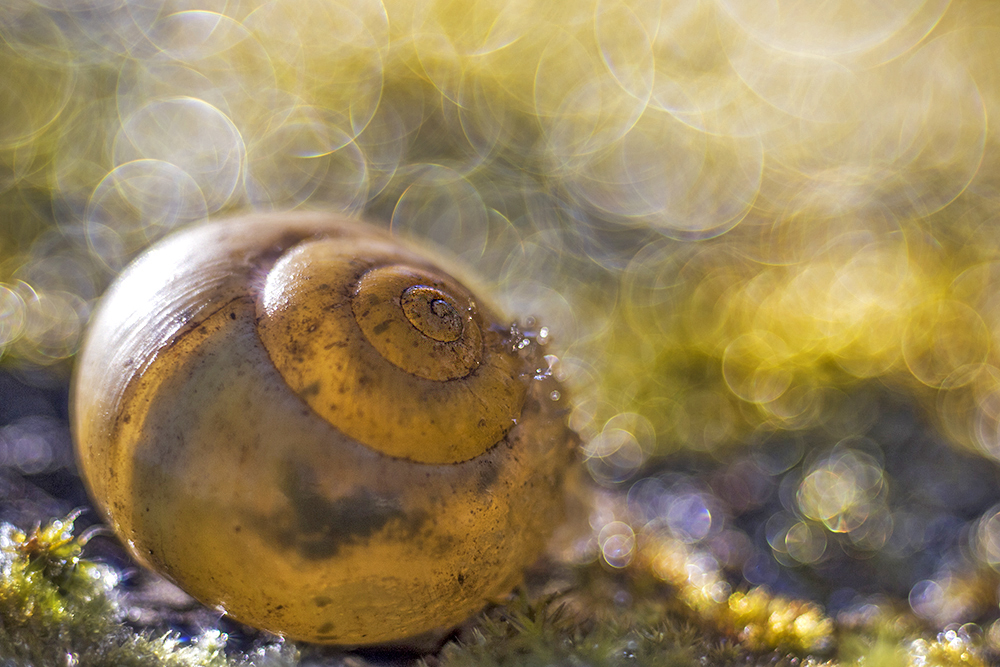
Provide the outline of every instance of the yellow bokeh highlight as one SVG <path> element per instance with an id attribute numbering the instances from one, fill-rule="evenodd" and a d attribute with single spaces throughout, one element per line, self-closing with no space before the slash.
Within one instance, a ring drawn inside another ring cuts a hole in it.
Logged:
<path id="1" fill-rule="evenodd" d="M 883 445 L 865 440 L 882 416 L 873 393 L 914 403 L 911 428 L 929 425 L 956 448 L 1000 462 L 1000 4 L 992 0 L 158 0 L 11 0 L 0 5 L 0 357 L 23 370 L 67 369 L 101 290 L 138 252 L 177 228 L 250 211 L 325 209 L 363 217 L 399 235 L 439 247 L 482 281 L 511 320 L 547 347 L 545 369 L 565 384 L 556 399 L 581 437 L 581 459 L 602 493 L 627 495 L 631 513 L 600 507 L 590 516 L 592 560 L 627 577 L 640 570 L 676 589 L 680 600 L 760 649 L 815 650 L 829 645 L 833 625 L 817 607 L 744 586 L 777 581 L 765 569 L 821 578 L 850 558 L 893 563 L 926 549 L 933 531 L 917 518 Z M 982 567 L 974 582 L 944 568 L 911 586 L 910 609 L 929 622 L 950 622 L 977 609 L 985 585 L 993 607 L 1000 560 L 1000 513 L 977 508 L 965 548 Z M 721 466 L 698 475 L 704 486 L 653 476 L 659 490 L 637 499 L 654 470 L 673 455 Z M 910 646 L 910 657 L 930 660 L 949 643 Z M 754 511 L 758 534 L 734 519 Z M 917 446 L 912 432 L 890 446 Z M 749 483 L 751 462 L 766 480 Z"/>
<path id="2" fill-rule="evenodd" d="M 863 422 L 850 401 L 856 389 L 873 380 L 910 393 L 951 441 L 1000 458 L 999 291 L 1000 116 L 1000 9 L 988 0 L 895 0 L 886 3 L 717 0 L 359 0 L 127 0 L 87 4 L 18 0 L 0 9 L 0 220 L 0 349 L 43 365 L 71 357 L 93 301 L 114 274 L 141 249 L 177 227 L 248 210 L 329 208 L 367 217 L 399 234 L 434 242 L 479 273 L 515 319 L 535 318 L 550 329 L 580 431 L 598 439 L 591 466 L 605 481 L 623 479 L 650 460 L 684 448 L 723 455 L 756 434 L 822 427 L 849 438 Z M 605 425 L 619 413 L 642 418 L 621 428 L 636 444 Z"/>

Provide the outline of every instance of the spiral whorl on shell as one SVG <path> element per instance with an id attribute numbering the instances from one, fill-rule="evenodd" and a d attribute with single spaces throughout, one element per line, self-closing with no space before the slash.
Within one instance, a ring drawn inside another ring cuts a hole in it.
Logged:
<path id="1" fill-rule="evenodd" d="M 561 482 L 572 455 L 572 442 L 552 378 L 535 376 L 544 363 L 536 344 L 519 345 L 524 339 L 437 262 L 363 223 L 323 214 L 250 217 L 203 226 L 166 239 L 134 262 L 111 288 L 96 313 L 79 359 L 73 398 L 73 426 L 82 471 L 95 500 L 136 558 L 166 575 L 198 599 L 252 625 L 305 640 L 346 644 L 392 642 L 458 623 L 488 599 L 508 591 L 539 552 L 561 513 Z"/>
<path id="2" fill-rule="evenodd" d="M 522 362 L 513 349 L 508 331 L 456 281 L 417 256 L 401 253 L 397 245 L 380 238 L 364 238 L 348 244 L 321 240 L 302 243 L 287 252 L 269 272 L 258 310 L 260 336 L 285 381 L 317 412 L 348 435 L 384 453 L 425 463 L 454 463 L 474 458 L 503 438 L 520 414 L 526 387 L 518 377 Z M 455 416 L 474 414 L 479 418 L 463 421 Z"/>

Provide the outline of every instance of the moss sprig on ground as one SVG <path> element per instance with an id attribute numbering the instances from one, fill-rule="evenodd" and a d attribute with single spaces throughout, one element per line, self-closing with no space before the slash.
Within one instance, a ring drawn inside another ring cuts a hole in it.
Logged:
<path id="1" fill-rule="evenodd" d="M 281 667 L 297 664 L 297 654 L 294 648 L 277 646 L 262 650 L 256 655 L 231 659 L 225 653 L 226 636 L 219 631 L 210 631 L 190 641 L 183 641 L 175 634 L 167 633 L 157 636 L 136 632 L 123 623 L 123 616 L 116 592 L 119 577 L 109 566 L 88 561 L 81 556 L 87 537 L 74 535 L 74 521 L 77 515 L 73 514 L 25 533 L 9 524 L 0 525 L 0 664 L 63 667 L 224 667 L 254 664 Z"/>

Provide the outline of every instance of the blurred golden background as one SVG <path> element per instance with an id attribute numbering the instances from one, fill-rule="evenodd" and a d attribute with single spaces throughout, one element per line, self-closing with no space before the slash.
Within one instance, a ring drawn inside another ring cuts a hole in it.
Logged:
<path id="1" fill-rule="evenodd" d="M 551 339 L 556 372 L 571 390 L 572 424 L 583 435 L 585 464 L 605 489 L 590 520 L 595 534 L 579 553 L 617 569 L 633 562 L 643 539 L 683 557 L 691 585 L 719 600 L 740 580 L 822 600 L 832 609 L 859 610 L 885 594 L 908 599 L 914 613 L 936 624 L 996 615 L 1000 560 L 1000 138 L 1000 4 L 989 0 L 419 0 L 7 0 L 0 9 L 0 339 L 6 371 L 0 445 L 6 519 L 62 511 L 56 473 L 70 470 L 62 389 L 89 312 L 105 286 L 136 253 L 174 228 L 251 210 L 336 209 L 441 245 L 484 278 L 510 314 Z M 42 487 L 40 501 L 25 504 L 25 484 Z M 37 394 L 49 408 L 15 407 Z"/>

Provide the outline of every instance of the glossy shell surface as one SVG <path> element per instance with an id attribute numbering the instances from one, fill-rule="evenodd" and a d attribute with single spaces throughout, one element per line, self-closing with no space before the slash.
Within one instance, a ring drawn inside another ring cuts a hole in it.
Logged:
<path id="1" fill-rule="evenodd" d="M 542 353 L 432 258 L 362 223 L 323 213 L 252 216 L 195 228 L 166 239 L 135 261 L 109 290 L 94 317 L 78 361 L 72 400 L 74 434 L 81 470 L 95 501 L 136 559 L 167 576 L 199 600 L 249 624 L 301 640 L 350 645 L 395 642 L 457 624 L 489 600 L 510 590 L 542 550 L 563 509 L 562 483 L 573 456 L 574 435 L 565 427 L 564 403 L 551 400 L 556 382 L 545 375 Z"/>

